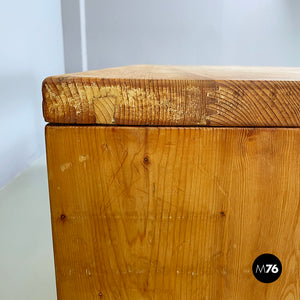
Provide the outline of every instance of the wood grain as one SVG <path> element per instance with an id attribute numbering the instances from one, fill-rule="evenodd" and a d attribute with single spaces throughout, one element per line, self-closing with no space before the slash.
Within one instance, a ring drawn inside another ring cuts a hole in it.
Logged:
<path id="1" fill-rule="evenodd" d="M 45 121 L 56 123 L 103 124 L 136 125 L 219 126 L 264 126 L 293 127 L 300 126 L 300 68 L 248 67 L 198 67 L 141 65 L 93 71 L 49 77 L 43 81 L 43 109 Z"/>
<path id="2" fill-rule="evenodd" d="M 300 154 L 300 129 L 260 128 L 192 128 L 73 126 L 57 126 L 51 125 L 46 127 L 48 170 L 58 299 L 187 299 L 248 300 L 300 299 Z M 257 256 L 267 252 L 275 254 L 282 261 L 283 269 L 281 277 L 273 284 L 264 284 L 256 280 L 251 272 L 252 263 Z"/>

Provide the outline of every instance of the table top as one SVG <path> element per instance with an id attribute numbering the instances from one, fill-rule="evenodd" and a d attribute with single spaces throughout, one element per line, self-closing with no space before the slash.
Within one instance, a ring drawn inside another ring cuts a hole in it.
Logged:
<path id="1" fill-rule="evenodd" d="M 162 126 L 209 126 L 298 127 L 300 123 L 300 68 L 258 67 L 224 66 L 176 66 L 137 65 L 46 77 L 42 85 L 44 118 L 47 122 L 69 124 L 103 124 L 126 125 Z"/>

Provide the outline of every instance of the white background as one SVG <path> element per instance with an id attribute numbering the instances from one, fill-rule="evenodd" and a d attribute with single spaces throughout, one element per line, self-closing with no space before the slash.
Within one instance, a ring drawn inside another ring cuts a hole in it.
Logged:
<path id="1" fill-rule="evenodd" d="M 85 3 L 86 50 L 89 69 L 94 69 L 132 64 L 174 64 L 197 65 L 243 65 L 300 66 L 300 0 L 253 0 L 249 1 L 233 0 L 150 0 L 129 0 L 125 1 L 117 0 L 102 1 L 96 0 L 79 0 Z M 80 31 L 76 37 L 72 28 L 79 28 L 79 18 L 73 18 L 68 15 L 69 2 L 74 6 L 74 0 L 64 0 L 63 14 L 65 21 L 71 29 L 67 31 L 67 36 L 74 36 L 67 41 L 69 49 L 65 56 L 74 55 L 74 49 L 79 54 Z M 66 71 L 74 71 L 74 62 L 66 62 Z"/>
<path id="2" fill-rule="evenodd" d="M 63 46 L 60 0 L 46 0 L 38 1 L 30 0 L 22 1 L 11 0 L 2 3 L 0 13 L 0 30 L 1 36 L 0 45 L 0 188 L 44 153 L 44 125 L 41 106 L 41 82 L 47 75 L 64 73 Z"/>

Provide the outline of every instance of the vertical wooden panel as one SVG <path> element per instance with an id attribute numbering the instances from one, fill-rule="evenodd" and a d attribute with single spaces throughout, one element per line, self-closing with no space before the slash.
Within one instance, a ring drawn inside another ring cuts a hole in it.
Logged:
<path id="1" fill-rule="evenodd" d="M 299 221 L 300 179 L 299 163 L 300 129 L 244 128 L 175 128 L 76 126 L 51 126 L 46 127 L 48 167 L 57 285 L 59 299 L 250 299 L 300 299 L 299 267 L 300 227 Z M 251 271 L 252 263 L 257 256 L 266 252 L 273 253 L 282 261 L 283 269 L 281 277 L 273 284 L 264 284 L 256 280 Z"/>

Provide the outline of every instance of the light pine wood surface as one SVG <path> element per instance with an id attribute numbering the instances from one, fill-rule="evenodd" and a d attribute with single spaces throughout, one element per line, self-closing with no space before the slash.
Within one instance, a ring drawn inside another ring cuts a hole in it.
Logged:
<path id="1" fill-rule="evenodd" d="M 174 66 L 139 65 L 48 77 L 43 81 L 43 111 L 46 122 L 58 123 L 140 125 L 219 126 L 265 126 L 288 127 L 300 126 L 300 68 L 252 67 Z"/>
<path id="2" fill-rule="evenodd" d="M 300 167 L 300 129 L 260 128 L 197 128 L 82 126 L 61 126 L 47 125 L 46 130 L 48 171 L 58 299 L 144 299 L 271 300 L 278 299 L 295 300 L 300 299 Z M 256 280 L 251 271 L 252 263 L 257 256 L 266 252 L 273 253 L 280 259 L 283 266 L 282 276 L 274 283 L 264 284 Z"/>

